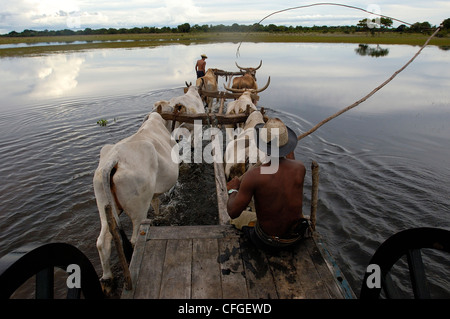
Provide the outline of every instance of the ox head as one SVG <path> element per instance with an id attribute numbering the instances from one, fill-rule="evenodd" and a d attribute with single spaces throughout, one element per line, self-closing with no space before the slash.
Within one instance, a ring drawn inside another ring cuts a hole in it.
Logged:
<path id="1" fill-rule="evenodd" d="M 148 120 L 155 120 L 155 119 L 162 122 L 165 126 L 166 122 L 166 120 L 162 117 L 161 113 L 161 109 L 162 108 L 158 107 L 151 112 L 146 115 L 143 120 L 141 127 L 145 125 Z"/>
<path id="2" fill-rule="evenodd" d="M 203 77 L 201 77 L 197 79 L 196 82 L 196 86 L 199 87 L 203 87 L 204 83 L 204 81 Z M 186 83 L 187 85 L 187 82 Z M 188 87 L 189 89 L 189 86 Z"/>
<path id="3" fill-rule="evenodd" d="M 242 93 L 246 91 L 251 91 L 253 93 L 259 93 L 265 90 L 269 86 L 270 82 L 270 75 L 266 84 L 263 88 L 255 90 L 254 89 L 248 90 L 250 89 L 238 89 L 230 88 L 225 85 L 225 82 L 224 85 L 225 89 L 234 93 Z"/>
<path id="4" fill-rule="evenodd" d="M 161 100 L 154 103 L 154 106 L 152 111 L 156 111 L 159 109 L 158 113 L 165 112 L 172 112 L 173 110 L 172 106 L 170 106 L 170 102 L 166 100 Z"/>
<path id="5" fill-rule="evenodd" d="M 237 62 L 235 62 L 236 66 L 240 69 L 240 71 L 245 73 L 246 74 L 250 74 L 255 80 L 256 82 L 256 72 L 262 65 L 262 60 L 260 60 L 260 65 L 254 68 L 250 67 L 242 67 L 237 64 Z"/>
<path id="6" fill-rule="evenodd" d="M 198 78 L 196 81 L 196 85 L 193 86 L 191 81 L 188 85 L 187 81 L 185 81 L 186 86 L 185 91 L 186 93 L 187 91 L 188 90 L 196 90 L 198 93 L 198 91 L 203 84 L 203 82 L 204 82 L 202 78 Z"/>
<path id="7" fill-rule="evenodd" d="M 218 69 L 216 68 L 209 68 L 206 72 L 205 76 L 212 76 L 217 77 L 215 73 Z"/>
<path id="8" fill-rule="evenodd" d="M 254 128 L 257 124 L 264 123 L 265 123 L 264 120 L 263 114 L 259 111 L 255 111 L 251 113 L 250 114 L 247 119 L 244 126 L 244 130 L 246 130 L 250 128 Z"/>
<path id="9" fill-rule="evenodd" d="M 173 111 L 174 114 L 183 113 L 187 113 L 187 109 L 186 106 L 180 103 L 179 103 L 175 105 Z"/>

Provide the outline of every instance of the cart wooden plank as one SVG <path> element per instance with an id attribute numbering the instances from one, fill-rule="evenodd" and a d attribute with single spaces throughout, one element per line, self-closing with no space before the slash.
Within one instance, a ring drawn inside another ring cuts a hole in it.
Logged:
<path id="1" fill-rule="evenodd" d="M 144 299 L 154 299 L 159 298 L 163 270 L 167 240 L 154 240 L 145 245 L 145 249 L 144 254 L 147 258 L 145 263 L 141 265 L 140 275 L 136 285 L 136 295 Z M 152 278 L 152 282 L 148 282 L 148 278 Z"/>
<path id="2" fill-rule="evenodd" d="M 306 298 L 306 296 L 300 281 L 297 280 L 298 276 L 297 269 L 294 264 L 293 251 L 281 251 L 278 256 L 268 256 L 268 260 L 271 268 L 278 294 L 280 299 L 302 299 Z"/>
<path id="3" fill-rule="evenodd" d="M 163 269 L 162 274 L 160 294 L 161 299 L 191 299 L 192 249 L 192 240 L 188 239 L 178 239 L 176 240 L 168 240 L 167 243 Z"/>
<path id="4" fill-rule="evenodd" d="M 320 251 L 316 246 L 314 237 L 306 238 L 298 245 L 277 253 L 268 253 L 258 249 L 239 231 L 230 225 L 182 226 L 149 227 L 149 220 L 143 223 L 130 266 L 130 271 L 133 282 L 132 290 L 123 290 L 122 298 L 179 298 L 183 299 L 196 298 L 225 298 L 229 299 L 252 298 L 345 298 Z"/>
<path id="5" fill-rule="evenodd" d="M 330 296 L 326 287 L 320 275 L 317 271 L 315 264 L 308 251 L 305 245 L 307 241 L 304 241 L 302 247 L 302 253 L 294 254 L 293 259 L 294 266 L 297 270 L 298 279 L 302 285 L 302 287 L 305 293 L 305 298 L 310 299 L 329 299 Z"/>
<path id="6" fill-rule="evenodd" d="M 322 256 L 317 246 L 310 242 L 305 242 L 305 245 L 317 271 L 317 272 L 326 288 L 331 298 L 337 298 L 340 294 L 339 288 L 334 280 L 331 280 L 334 278 L 332 273 L 328 267 L 326 261 Z"/>
<path id="7" fill-rule="evenodd" d="M 218 246 L 218 242 L 215 238 L 201 239 L 197 238 L 193 240 L 192 276 L 192 299 L 218 299 L 222 298 L 222 290 L 217 288 L 221 286 L 220 266 L 217 262 Z"/>
<path id="8" fill-rule="evenodd" d="M 221 284 L 223 298 L 228 299 L 247 299 L 248 297 L 245 273 L 240 253 L 240 245 L 236 238 L 225 238 L 219 242 L 219 256 L 218 261 L 221 267 Z"/>
<path id="9" fill-rule="evenodd" d="M 241 243 L 241 252 L 244 265 L 247 282 L 248 295 L 250 299 L 276 299 L 278 298 L 275 285 L 270 268 L 267 261 L 265 253 L 261 251 L 249 242 L 246 238 L 242 238 Z"/>

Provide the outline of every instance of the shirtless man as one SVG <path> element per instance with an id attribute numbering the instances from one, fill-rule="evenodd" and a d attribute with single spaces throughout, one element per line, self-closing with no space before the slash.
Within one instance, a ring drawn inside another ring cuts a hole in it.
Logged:
<path id="1" fill-rule="evenodd" d="M 203 77 L 205 75 L 206 69 L 206 62 L 207 56 L 204 54 L 202 54 L 201 57 L 201 59 L 197 61 L 195 68 L 197 74 L 197 78 Z"/>
<path id="2" fill-rule="evenodd" d="M 268 129 L 279 127 L 278 170 L 273 174 L 261 174 L 261 168 L 270 165 L 270 162 L 253 168 L 246 172 L 241 181 L 236 177 L 226 184 L 229 194 L 227 209 L 229 216 L 233 219 L 237 219 L 246 208 L 253 197 L 255 205 L 257 222 L 254 227 L 242 227 L 243 232 L 260 248 L 271 250 L 288 246 L 300 241 L 309 225 L 302 213 L 303 187 L 306 170 L 302 162 L 294 159 L 293 152 L 297 143 L 297 136 L 291 129 L 286 127 L 280 119 L 271 119 L 265 124 L 259 124 L 255 127 L 257 134 L 258 147 L 263 150 L 271 148 L 261 148 L 261 143 L 258 132 L 263 125 Z"/>

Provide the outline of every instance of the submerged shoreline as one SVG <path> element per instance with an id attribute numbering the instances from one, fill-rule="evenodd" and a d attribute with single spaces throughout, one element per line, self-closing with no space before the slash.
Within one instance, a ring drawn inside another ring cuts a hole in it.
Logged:
<path id="1" fill-rule="evenodd" d="M 116 34 L 94 35 L 48 36 L 24 37 L 0 37 L 0 57 L 7 57 L 48 54 L 58 52 L 107 48 L 127 48 L 150 47 L 174 44 L 198 44 L 232 42 L 265 42 L 269 43 L 273 42 L 322 43 L 352 43 L 375 44 L 389 44 L 422 45 L 430 35 L 415 33 L 376 33 L 372 35 L 368 32 L 343 33 L 339 32 L 331 33 L 308 32 L 304 33 L 265 33 L 261 32 L 247 33 L 235 33 L 225 32 L 223 33 L 183 33 L 145 34 Z M 444 47 L 450 46 L 450 37 L 446 36 L 432 39 L 429 44 Z"/>

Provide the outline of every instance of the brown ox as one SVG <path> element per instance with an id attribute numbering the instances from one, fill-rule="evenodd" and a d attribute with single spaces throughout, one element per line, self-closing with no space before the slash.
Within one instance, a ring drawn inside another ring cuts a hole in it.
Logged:
<path id="1" fill-rule="evenodd" d="M 256 77 L 256 71 L 260 68 L 262 64 L 262 60 L 261 59 L 259 66 L 255 68 L 248 67 L 248 68 L 243 67 L 239 66 L 235 61 L 236 66 L 240 69 L 241 72 L 245 72 L 246 73 L 242 76 L 234 78 L 233 81 L 232 88 L 235 89 L 252 89 L 256 90 L 258 87 L 257 88 Z"/>
<path id="2" fill-rule="evenodd" d="M 235 87 L 230 88 L 228 87 L 224 84 L 225 89 L 234 93 L 244 93 L 245 91 L 249 91 L 256 94 L 261 92 L 263 91 L 269 86 L 270 82 L 270 75 L 266 84 L 263 88 L 259 89 L 243 89 L 233 88 Z M 256 101 L 251 101 L 254 103 L 256 103 Z"/>
<path id="3" fill-rule="evenodd" d="M 196 86 L 203 90 L 208 91 L 213 91 L 213 92 L 218 90 L 217 80 L 217 76 L 215 74 L 215 70 L 217 69 L 213 69 L 209 68 L 206 73 L 205 76 L 198 78 L 196 82 Z M 213 99 L 212 97 L 205 97 L 203 98 L 206 102 L 208 106 L 208 111 L 211 112 L 212 105 Z"/>

